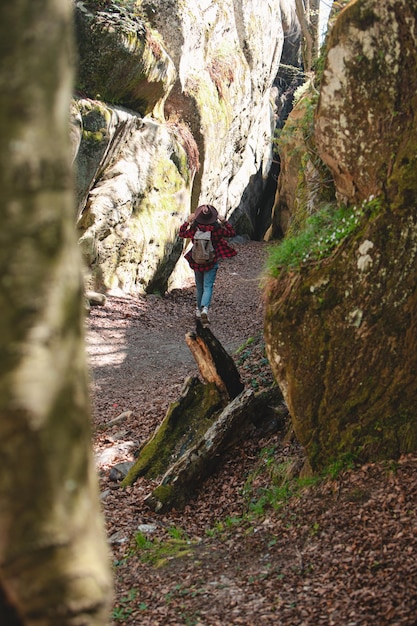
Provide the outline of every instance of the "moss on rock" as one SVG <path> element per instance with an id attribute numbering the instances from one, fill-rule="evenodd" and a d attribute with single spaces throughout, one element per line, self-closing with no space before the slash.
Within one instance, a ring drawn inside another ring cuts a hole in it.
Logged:
<path id="1" fill-rule="evenodd" d="M 219 392 L 214 384 L 204 384 L 195 378 L 190 380 L 180 399 L 170 406 L 164 419 L 152 437 L 140 452 L 137 460 L 124 480 L 122 486 L 131 485 L 140 476 L 144 475 L 148 478 L 155 478 L 161 475 L 181 456 L 191 443 L 198 440 L 214 421 L 223 405 Z M 169 485 L 168 490 L 173 489 Z"/>
<path id="2" fill-rule="evenodd" d="M 169 56 L 165 51 L 160 40 L 143 20 L 133 13 L 129 15 L 114 4 L 112 12 L 98 11 L 91 13 L 76 9 L 76 32 L 79 55 L 77 89 L 95 99 L 101 99 L 111 103 L 122 104 L 144 115 L 152 113 L 162 121 L 163 117 L 162 104 L 173 85 L 176 77 L 176 70 Z"/>
<path id="3" fill-rule="evenodd" d="M 411 276 L 415 274 L 412 265 L 416 262 L 417 224 L 397 218 L 393 224 L 391 211 L 381 208 L 380 214 L 363 224 L 354 235 L 324 263 L 306 267 L 299 273 L 281 273 L 268 287 L 265 325 L 268 355 L 278 382 L 283 390 L 292 416 L 297 437 L 305 447 L 313 469 L 322 468 L 330 461 L 350 454 L 360 460 L 391 458 L 416 449 L 417 437 L 414 372 L 417 366 L 416 323 L 412 312 L 417 305 L 417 292 Z M 361 265 L 360 260 L 366 248 L 370 257 L 369 265 Z M 385 237 L 389 228 L 390 238 Z"/>
<path id="4" fill-rule="evenodd" d="M 321 260 L 303 257 L 296 267 L 278 266 L 266 289 L 267 298 L 265 328 L 267 351 L 274 373 L 287 401 L 298 439 L 305 446 L 312 468 L 319 469 L 336 460 L 351 458 L 362 461 L 392 458 L 417 449 L 417 422 L 415 373 L 417 364 L 417 288 L 415 282 L 415 267 L 417 260 L 417 219 L 415 213 L 417 182 L 415 171 L 417 157 L 416 78 L 417 54 L 415 45 L 416 11 L 410 4 L 365 0 L 361 2 L 350 2 L 340 14 L 330 33 L 318 105 L 314 118 L 314 138 L 318 153 L 333 175 L 338 207 L 342 202 L 348 207 L 366 206 L 355 228 Z M 305 211 L 297 214 L 297 206 L 303 207 L 303 196 L 294 175 L 293 204 L 294 220 L 302 229 L 306 222 Z M 304 176 L 303 158 L 299 158 L 299 177 Z"/>

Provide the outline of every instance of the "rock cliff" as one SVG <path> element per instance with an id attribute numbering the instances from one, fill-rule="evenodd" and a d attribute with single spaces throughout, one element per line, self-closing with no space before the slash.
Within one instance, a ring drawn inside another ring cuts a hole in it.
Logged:
<path id="1" fill-rule="evenodd" d="M 261 210 L 260 202 L 272 163 L 272 138 L 280 95 L 274 84 L 284 49 L 287 57 L 298 58 L 299 30 L 295 12 L 295 0 L 216 0 L 160 0 L 116 3 L 109 0 L 76 0 L 76 32 L 78 47 L 77 97 L 74 102 L 74 145 L 79 206 L 78 226 L 81 244 L 89 271 L 90 286 L 97 289 L 120 288 L 126 291 L 165 291 L 182 249 L 175 234 L 184 217 L 200 203 L 210 202 L 232 221 L 239 232 L 253 236 Z"/>
<path id="2" fill-rule="evenodd" d="M 312 467 L 321 468 L 335 460 L 346 459 L 363 461 L 381 458 L 397 458 L 400 454 L 417 450 L 416 383 L 417 292 L 416 288 L 417 224 L 416 212 L 417 190 L 416 164 L 417 160 L 417 46 L 417 6 L 404 0 L 393 3 L 386 0 L 357 0 L 349 3 L 336 19 L 329 37 L 317 105 L 308 119 L 299 114 L 300 124 L 313 129 L 307 159 L 300 157 L 298 173 L 304 175 L 307 161 L 328 169 L 337 200 L 324 200 L 320 195 L 309 206 L 308 199 L 314 198 L 311 187 L 305 196 L 293 190 L 288 194 L 289 222 L 285 227 L 299 256 L 288 254 L 286 263 L 271 259 L 271 278 L 267 287 L 267 310 L 265 327 L 269 358 L 292 415 L 296 435 L 305 447 Z M 280 182 L 280 188 L 291 189 L 288 177 Z M 297 144 L 300 151 L 305 138 Z M 291 167 L 283 168 L 283 177 Z M 301 180 L 293 173 L 293 181 Z M 322 228 L 315 232 L 318 222 Z"/>

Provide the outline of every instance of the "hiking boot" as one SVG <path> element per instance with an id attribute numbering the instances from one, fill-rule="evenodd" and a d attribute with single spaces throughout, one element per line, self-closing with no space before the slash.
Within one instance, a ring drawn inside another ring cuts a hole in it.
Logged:
<path id="1" fill-rule="evenodd" d="M 201 320 L 201 310 L 197 307 L 195 311 L 195 316 L 197 320 Z"/>
<path id="2" fill-rule="evenodd" d="M 201 313 L 201 321 L 203 325 L 206 325 L 210 323 L 210 321 L 208 315 L 208 309 L 207 307 L 203 307 Z"/>

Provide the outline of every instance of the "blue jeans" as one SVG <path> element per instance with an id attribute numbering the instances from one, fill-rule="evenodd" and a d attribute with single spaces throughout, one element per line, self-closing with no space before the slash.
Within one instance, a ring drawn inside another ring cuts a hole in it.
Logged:
<path id="1" fill-rule="evenodd" d="M 219 265 L 217 261 L 213 268 L 205 272 L 197 271 L 194 272 L 195 276 L 196 289 L 197 307 L 200 309 L 204 307 L 209 308 L 211 301 L 214 283 Z"/>

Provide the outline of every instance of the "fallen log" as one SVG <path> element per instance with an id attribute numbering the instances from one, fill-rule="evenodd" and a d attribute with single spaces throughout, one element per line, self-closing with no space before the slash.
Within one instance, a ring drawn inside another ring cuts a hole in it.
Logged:
<path id="1" fill-rule="evenodd" d="M 209 475 L 215 470 L 229 448 L 254 432 L 262 433 L 277 430 L 282 427 L 288 414 L 279 388 L 275 387 L 268 391 L 256 394 L 251 390 L 245 390 L 236 366 L 233 360 L 210 330 L 197 323 L 196 332 L 186 334 L 186 341 L 196 361 L 203 383 L 196 377 L 187 380 L 179 399 L 171 404 L 164 419 L 140 452 L 136 461 L 122 482 L 122 487 L 132 485 L 141 475 L 151 479 L 162 477 L 161 482 L 146 499 L 148 506 L 158 512 L 164 512 L 174 507 L 181 508 Z"/>
<path id="2" fill-rule="evenodd" d="M 252 390 L 247 390 L 231 402 L 221 414 L 216 423 L 212 425 L 192 448 L 188 449 L 177 462 L 170 467 L 163 477 L 159 485 L 146 497 L 145 502 L 153 511 L 162 513 L 174 507 L 180 509 L 184 506 L 190 496 L 205 477 L 212 473 L 218 459 L 219 446 L 225 445 L 226 439 L 230 439 L 233 428 L 237 421 L 241 432 L 241 418 L 254 394 Z"/>
<path id="3" fill-rule="evenodd" d="M 181 456 L 165 473 L 160 483 L 145 499 L 145 503 L 156 512 L 163 513 L 173 508 L 182 509 L 204 480 L 215 471 L 228 449 L 233 445 L 253 434 L 257 428 L 263 428 L 268 421 L 273 417 L 275 421 L 274 430 L 282 429 L 287 422 L 288 412 L 282 404 L 282 395 L 277 387 L 267 392 L 256 394 L 251 390 L 244 391 L 225 407 L 211 427 L 191 446 Z"/>
<path id="4" fill-rule="evenodd" d="M 202 377 L 207 383 L 214 383 L 224 398 L 228 399 L 233 399 L 243 391 L 244 387 L 237 368 L 233 359 L 214 335 L 209 328 L 203 327 L 201 323 L 197 320 L 196 332 L 191 332 L 186 335 L 186 342 L 196 362 Z"/>
<path id="5" fill-rule="evenodd" d="M 152 478 L 163 475 L 169 466 L 179 458 L 189 446 L 207 430 L 215 420 L 219 411 L 223 408 L 224 403 L 219 392 L 214 383 L 204 384 L 195 377 L 187 380 L 183 388 L 180 398 L 175 402 L 171 404 L 162 422 L 156 429 L 152 437 L 140 451 L 139 456 L 121 484 L 124 487 L 132 484 L 141 476 Z"/>
<path id="6" fill-rule="evenodd" d="M 164 473 L 188 448 L 193 446 L 203 433 L 213 424 L 222 408 L 242 391 L 244 387 L 234 361 L 209 329 L 204 327 L 198 321 L 196 333 L 187 333 L 186 341 L 196 361 L 205 385 L 196 378 L 189 379 L 186 383 L 179 399 L 170 406 L 164 419 L 155 431 L 152 437 L 141 450 L 136 461 L 122 482 L 122 486 L 132 485 L 141 476 L 154 478 Z"/>

